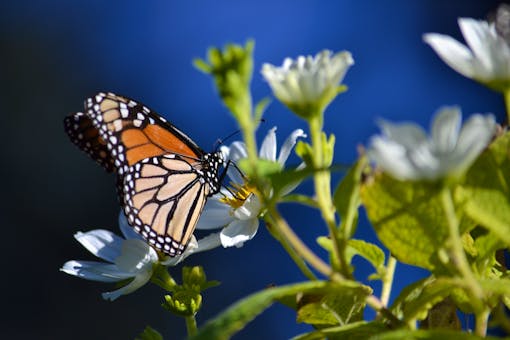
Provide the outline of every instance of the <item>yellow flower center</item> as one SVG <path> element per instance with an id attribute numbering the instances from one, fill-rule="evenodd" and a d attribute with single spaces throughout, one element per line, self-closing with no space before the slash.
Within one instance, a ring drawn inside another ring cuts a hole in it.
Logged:
<path id="1" fill-rule="evenodd" d="M 256 189 L 248 183 L 244 183 L 243 185 L 231 182 L 230 185 L 229 190 L 232 194 L 232 197 L 224 197 L 220 199 L 220 202 L 227 204 L 233 208 L 236 209 L 242 206 L 248 197 L 256 192 Z"/>

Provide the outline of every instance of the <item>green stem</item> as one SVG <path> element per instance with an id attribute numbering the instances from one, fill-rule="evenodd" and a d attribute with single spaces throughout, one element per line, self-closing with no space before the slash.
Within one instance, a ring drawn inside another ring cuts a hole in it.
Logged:
<path id="1" fill-rule="evenodd" d="M 367 304 L 368 305 L 374 309 L 378 314 L 378 315 L 383 317 L 388 321 L 391 328 L 397 328 L 401 326 L 403 324 L 401 320 L 400 320 L 388 309 L 386 307 L 376 296 L 372 295 L 370 295 L 365 300 Z"/>
<path id="2" fill-rule="evenodd" d="M 330 165 L 326 163 L 325 156 L 323 153 L 322 130 L 323 125 L 322 114 L 313 116 L 309 121 L 309 124 L 313 154 L 314 170 L 314 179 L 316 199 L 323 218 L 329 230 L 330 237 L 333 244 L 333 256 L 336 261 L 331 261 L 334 267 L 336 263 L 340 263 L 341 268 L 334 268 L 340 270 L 344 276 L 350 277 L 349 268 L 342 253 L 341 249 L 345 249 L 345 245 L 341 245 L 336 228 L 335 210 L 331 193 L 330 182 L 331 184 L 330 172 L 323 169 Z"/>
<path id="3" fill-rule="evenodd" d="M 472 305 L 475 312 L 476 324 L 475 330 L 477 335 L 482 336 L 486 334 L 487 327 L 488 311 L 484 304 L 484 294 L 483 290 L 472 271 L 464 251 L 459 229 L 459 223 L 456 214 L 451 191 L 446 185 L 441 192 L 441 197 L 447 220 L 449 235 L 449 251 L 451 259 L 461 278 L 465 282 Z"/>
<path id="4" fill-rule="evenodd" d="M 475 314 L 475 323 L 476 321 L 475 328 L 475 334 L 481 337 L 485 337 L 487 332 L 488 322 L 490 311 L 487 309 L 485 309 L 481 312 L 479 312 Z"/>
<path id="5" fill-rule="evenodd" d="M 171 277 L 166 267 L 162 265 L 158 264 L 157 263 L 154 267 L 154 271 L 152 276 L 151 277 L 150 281 L 165 290 L 169 292 L 171 292 L 176 285 L 176 284 L 175 280 Z"/>
<path id="6" fill-rule="evenodd" d="M 505 107 L 507 115 L 507 123 L 509 123 L 510 121 L 510 88 L 503 92 Z"/>
<path id="7" fill-rule="evenodd" d="M 388 304 L 391 292 L 393 281 L 397 260 L 393 257 L 390 255 L 387 262 L 386 272 L 382 281 L 381 302 L 384 306 L 388 306 Z"/>
<path id="8" fill-rule="evenodd" d="M 310 280 L 313 281 L 317 280 L 317 278 L 313 272 L 309 269 L 305 261 L 304 261 L 290 244 L 287 239 L 280 234 L 280 229 L 274 227 L 275 223 L 269 220 L 270 215 L 266 215 L 266 224 L 269 231 L 274 238 L 278 240 L 304 275 Z"/>
<path id="9" fill-rule="evenodd" d="M 332 269 L 327 264 L 308 248 L 289 226 L 285 220 L 281 216 L 275 207 L 271 205 L 268 208 L 268 212 L 270 215 L 275 227 L 278 229 L 278 233 L 285 238 L 288 243 L 295 251 L 298 254 L 306 261 L 316 270 L 322 274 L 326 276 L 330 277 L 334 274 Z"/>
<path id="10" fill-rule="evenodd" d="M 194 315 L 190 316 L 186 316 L 185 319 L 188 337 L 190 337 L 196 334 L 198 330 L 196 320 Z"/>

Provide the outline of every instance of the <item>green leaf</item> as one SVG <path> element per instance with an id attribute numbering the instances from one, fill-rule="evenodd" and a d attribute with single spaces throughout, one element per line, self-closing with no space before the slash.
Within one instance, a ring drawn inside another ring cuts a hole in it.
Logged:
<path id="1" fill-rule="evenodd" d="M 361 176 L 363 170 L 367 164 L 367 157 L 361 157 L 351 168 L 342 180 L 336 189 L 333 198 L 336 209 L 341 219 L 340 229 L 345 236 L 345 238 L 351 238 L 355 231 L 355 222 L 358 216 L 358 208 L 361 202 L 360 195 Z"/>
<path id="2" fill-rule="evenodd" d="M 350 262 L 353 256 L 358 255 L 362 257 L 368 261 L 374 267 L 376 271 L 380 274 L 385 270 L 385 255 L 382 249 L 376 245 L 362 240 L 350 239 L 347 244 L 347 261 Z"/>
<path id="3" fill-rule="evenodd" d="M 274 301 L 302 294 L 314 294 L 325 293 L 331 289 L 335 289 L 338 285 L 322 281 L 313 281 L 311 282 L 301 283 L 267 289 L 253 294 L 239 301 L 228 308 L 214 319 L 207 322 L 192 339 L 196 340 L 198 339 L 211 340 L 228 339 L 240 330 L 255 317 L 271 305 Z M 350 285 L 358 287 L 361 286 L 355 282 Z M 351 283 L 346 283 L 343 287 Z"/>
<path id="4" fill-rule="evenodd" d="M 466 214 L 475 221 L 492 232 L 508 246 L 510 246 L 510 137 L 510 133 L 506 133 L 495 140 L 490 146 L 477 160 L 467 173 L 465 184 L 455 192 L 457 199 L 466 201 L 465 208 Z"/>
<path id="5" fill-rule="evenodd" d="M 136 340 L 163 340 L 163 336 L 157 331 L 149 326 L 146 326 L 146 327 L 143 332 L 138 335 L 135 339 Z"/>
<path id="6" fill-rule="evenodd" d="M 340 284 L 333 290 L 325 294 L 306 294 L 301 297 L 298 302 L 297 321 L 311 324 L 317 327 L 327 325 L 343 325 L 362 320 L 366 297 L 371 294 L 372 290 L 366 286 L 355 283 L 349 283 L 347 284 Z"/>
<path id="7" fill-rule="evenodd" d="M 437 279 L 430 277 L 414 283 L 404 288 L 394 302 L 391 308 L 392 312 L 400 319 L 406 322 L 425 319 L 429 311 L 432 307 L 446 298 L 455 289 L 456 284 L 453 280 L 445 279 Z"/>
<path id="8" fill-rule="evenodd" d="M 376 173 L 374 177 L 367 180 L 361 187 L 361 197 L 369 218 L 379 238 L 382 242 L 399 261 L 432 270 L 443 268 L 438 255 L 438 251 L 443 248 L 448 236 L 448 227 L 439 193 L 439 187 L 434 186 L 431 182 L 407 182 L 399 181 L 383 173 Z"/>
<path id="9" fill-rule="evenodd" d="M 372 335 L 379 334 L 388 330 L 387 326 L 382 323 L 374 322 L 359 321 L 347 325 L 324 328 L 309 333 L 296 336 L 291 340 L 321 340 L 326 338 L 332 340 L 336 339 L 365 340 Z"/>
<path id="10" fill-rule="evenodd" d="M 459 332 L 448 330 L 410 330 L 402 329 L 383 333 L 378 335 L 371 336 L 368 340 L 447 340 L 469 340 L 492 339 L 497 339 L 493 337 L 486 337 L 482 338 L 469 333 L 463 332 Z"/>

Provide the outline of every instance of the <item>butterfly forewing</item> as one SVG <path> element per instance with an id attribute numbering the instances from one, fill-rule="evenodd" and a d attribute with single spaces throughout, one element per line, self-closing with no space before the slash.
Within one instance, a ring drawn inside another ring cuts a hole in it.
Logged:
<path id="1" fill-rule="evenodd" d="M 87 116 L 81 112 L 68 116 L 64 120 L 64 124 L 65 130 L 72 142 L 108 171 L 109 172 L 114 171 L 114 160 L 111 156 L 106 143 L 99 135 L 98 129 L 92 125 L 92 120 Z"/>
<path id="2" fill-rule="evenodd" d="M 183 252 L 191 236 L 208 197 L 218 192 L 220 187 L 220 176 L 218 172 L 223 160 L 220 152 L 209 154 L 204 152 L 185 134 L 147 107 L 128 98 L 109 93 L 100 93 L 85 102 L 85 114 L 79 114 L 66 118 L 66 129 L 73 142 L 89 154 L 107 169 L 112 169 L 117 173 L 120 199 L 129 224 L 145 238 L 149 244 L 171 256 L 179 255 Z M 79 136 L 89 136 L 93 142 L 89 145 L 82 141 Z M 106 157 L 98 158 L 106 153 Z"/>

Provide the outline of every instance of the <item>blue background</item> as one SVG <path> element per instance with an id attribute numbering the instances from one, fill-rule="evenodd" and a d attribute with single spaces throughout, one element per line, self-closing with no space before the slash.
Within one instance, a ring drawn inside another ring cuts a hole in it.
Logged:
<path id="1" fill-rule="evenodd" d="M 326 116 L 326 130 L 337 135 L 335 163 L 347 164 L 356 160 L 356 145 L 365 144 L 377 130 L 374 120 L 379 117 L 395 120 L 412 120 L 428 127 L 431 116 L 441 105 L 461 105 L 465 116 L 474 112 L 494 112 L 501 122 L 504 115 L 502 100 L 499 95 L 459 75 L 447 67 L 421 39 L 424 32 L 441 32 L 461 39 L 456 19 L 463 16 L 482 18 L 497 5 L 495 1 L 456 0 L 334 1 L 175 1 L 121 2 L 56 0 L 4 2 L 0 3 L 0 139 L 2 191 L 0 210 L 0 223 L 4 231 L 2 246 L 4 307 L 11 314 L 1 332 L 6 338 L 91 339 L 134 338 L 148 323 L 171 339 L 185 337 L 184 321 L 161 310 L 162 291 L 151 284 L 112 303 L 101 300 L 100 292 L 113 289 L 111 285 L 80 280 L 59 272 L 58 268 L 69 259 L 93 259 L 72 237 L 73 233 L 102 227 L 117 231 L 118 206 L 112 178 L 71 144 L 63 131 L 62 120 L 65 115 L 81 110 L 83 99 L 102 89 L 133 97 L 154 109 L 187 133 L 206 150 L 212 148 L 216 140 L 236 130 L 237 126 L 219 101 L 209 78 L 191 67 L 192 58 L 205 56 L 206 48 L 231 42 L 244 43 L 249 37 L 256 40 L 253 94 L 257 101 L 271 92 L 259 73 L 263 61 L 279 65 L 284 57 L 315 53 L 323 49 L 351 51 L 356 62 L 344 80 L 350 89 L 330 106 Z M 204 293 L 204 307 L 197 316 L 199 325 L 242 297 L 273 284 L 280 285 L 305 279 L 262 225 L 256 237 L 240 249 L 219 249 L 191 257 L 187 264 L 203 264 L 209 277 L 223 284 Z M 294 313 L 282 306 L 273 306 L 235 337 L 239 339 L 282 339 L 310 330 L 306 325 L 296 325 Z M 285 205 L 282 210 L 296 231 L 314 250 L 326 256 L 315 244 L 315 238 L 327 232 L 314 211 Z M 275 100 L 266 113 L 259 137 L 276 124 L 280 142 L 294 129 L 306 126 Z M 398 264 L 395 292 L 424 274 L 422 270 Z M 362 217 L 357 237 L 377 241 L 368 222 Z M 365 281 L 371 267 L 358 260 L 357 278 Z M 301 191 L 311 193 L 311 184 L 305 183 Z M 171 271 L 180 277 L 180 267 Z"/>

